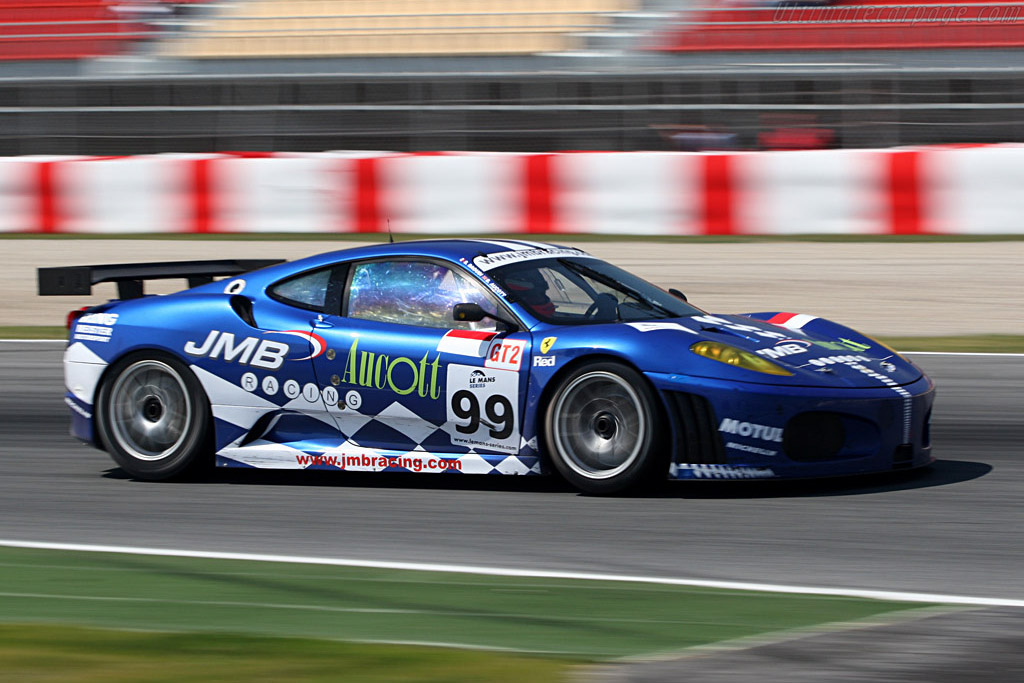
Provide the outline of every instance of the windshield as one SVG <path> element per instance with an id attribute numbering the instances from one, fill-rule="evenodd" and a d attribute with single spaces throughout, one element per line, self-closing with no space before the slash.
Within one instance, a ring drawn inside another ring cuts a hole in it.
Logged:
<path id="1" fill-rule="evenodd" d="M 704 312 L 654 285 L 611 264 L 592 258 L 563 258 L 530 261 L 503 266 L 491 272 L 492 277 L 508 294 L 509 299 L 522 304 L 538 319 L 550 323 L 566 325 L 648 320 L 696 315 Z"/>

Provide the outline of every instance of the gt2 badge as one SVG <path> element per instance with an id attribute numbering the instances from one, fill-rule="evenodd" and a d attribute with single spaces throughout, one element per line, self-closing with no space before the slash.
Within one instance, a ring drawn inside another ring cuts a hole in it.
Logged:
<path id="1" fill-rule="evenodd" d="M 511 340 L 505 339 L 496 341 L 492 343 L 485 362 L 485 367 L 497 369 L 502 369 L 518 371 L 521 366 L 523 353 L 525 349 L 526 342 L 522 340 Z"/>

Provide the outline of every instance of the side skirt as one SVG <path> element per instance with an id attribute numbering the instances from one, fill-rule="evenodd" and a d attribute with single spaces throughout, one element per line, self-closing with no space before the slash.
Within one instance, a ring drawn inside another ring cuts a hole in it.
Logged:
<path id="1" fill-rule="evenodd" d="M 283 444 L 259 440 L 242 447 L 226 447 L 217 453 L 216 461 L 217 467 L 231 467 L 298 470 L 303 469 L 368 472 L 443 473 L 476 474 L 531 475 L 542 473 L 538 457 L 471 453 L 462 454 L 438 453 L 423 451 L 393 451 L 363 447 L 347 442 L 328 447 L 316 442 L 298 442 Z"/>

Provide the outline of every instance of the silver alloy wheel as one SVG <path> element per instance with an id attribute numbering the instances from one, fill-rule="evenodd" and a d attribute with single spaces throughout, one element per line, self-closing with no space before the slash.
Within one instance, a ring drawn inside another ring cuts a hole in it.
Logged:
<path id="1" fill-rule="evenodd" d="M 168 364 L 154 360 L 141 360 L 127 367 L 117 378 L 109 394 L 109 422 L 112 435 L 121 449 L 134 458 L 145 461 L 158 461 L 174 453 L 188 436 L 189 428 L 193 421 L 193 405 L 183 378 Z"/>
<path id="2" fill-rule="evenodd" d="M 606 479 L 616 476 L 630 467 L 640 455 L 648 426 L 640 395 L 623 377 L 611 372 L 595 371 L 578 376 L 560 392 L 552 409 L 552 438 L 566 465 L 576 473 L 589 479 Z"/>

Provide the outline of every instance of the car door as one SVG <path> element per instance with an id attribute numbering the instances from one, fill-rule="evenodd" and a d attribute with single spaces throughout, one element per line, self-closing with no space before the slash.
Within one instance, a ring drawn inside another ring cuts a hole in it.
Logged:
<path id="1" fill-rule="evenodd" d="M 217 420 L 218 454 L 222 459 L 257 467 L 302 467 L 308 452 L 318 451 L 337 440 L 337 428 L 322 398 L 310 358 L 323 351 L 322 344 L 313 333 L 312 320 L 332 306 L 340 310 L 339 295 L 329 293 L 333 267 L 324 267 L 288 277 L 269 286 L 266 298 L 238 296 L 232 303 L 236 316 L 221 329 L 208 331 L 187 342 L 183 350 L 197 367 L 216 375 L 216 381 L 201 372 Z"/>
<path id="2" fill-rule="evenodd" d="M 312 359 L 329 406 L 349 449 L 345 457 L 372 457 L 376 451 L 404 454 L 420 451 L 442 454 L 480 453 L 514 455 L 520 450 L 522 412 L 529 368 L 530 336 L 526 331 L 509 332 L 493 319 L 471 322 L 456 322 L 451 312 L 456 303 L 474 302 L 493 314 L 500 308 L 495 298 L 454 264 L 427 259 L 390 257 L 351 263 L 344 289 L 342 316 L 325 315 L 316 325 L 316 331 L 333 351 Z"/>

